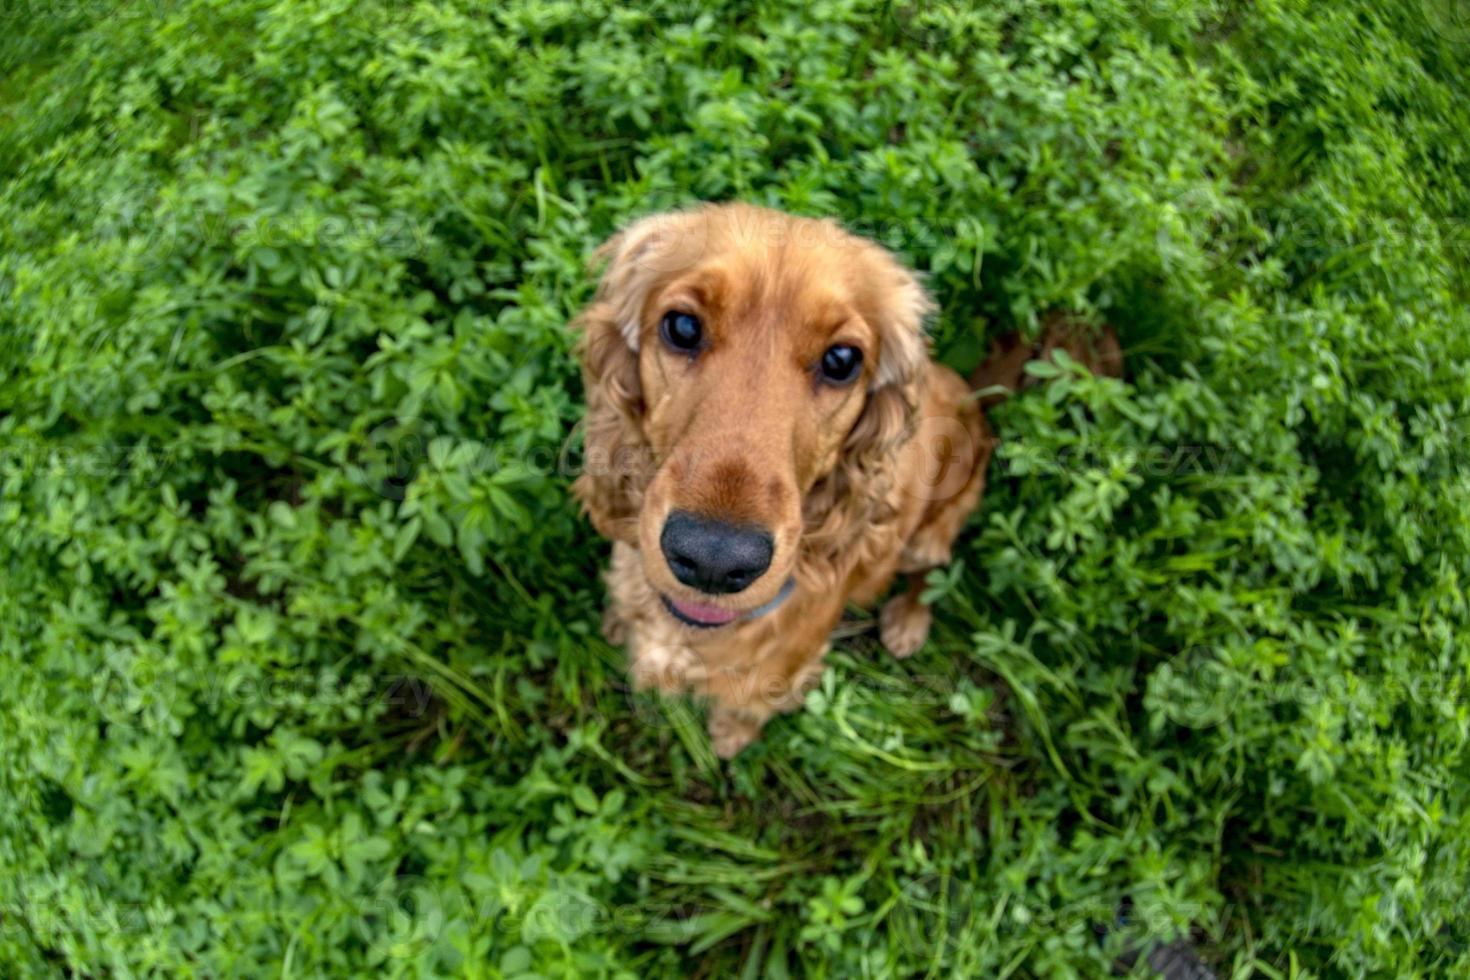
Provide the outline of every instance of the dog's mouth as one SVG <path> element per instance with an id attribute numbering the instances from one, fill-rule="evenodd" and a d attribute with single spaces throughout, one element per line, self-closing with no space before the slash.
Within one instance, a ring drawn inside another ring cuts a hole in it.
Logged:
<path id="1" fill-rule="evenodd" d="M 685 624 L 699 628 L 713 628 L 729 624 L 740 617 L 741 613 L 708 604 L 676 600 L 666 595 L 661 594 L 661 598 L 666 609 L 677 619 Z"/>
<path id="2" fill-rule="evenodd" d="M 702 629 L 711 629 L 731 624 L 736 621 L 753 619 L 772 611 L 783 603 L 795 589 L 795 578 L 789 578 L 775 597 L 761 606 L 744 612 L 731 610 L 711 604 L 678 600 L 659 592 L 663 605 L 673 617 L 686 625 Z"/>

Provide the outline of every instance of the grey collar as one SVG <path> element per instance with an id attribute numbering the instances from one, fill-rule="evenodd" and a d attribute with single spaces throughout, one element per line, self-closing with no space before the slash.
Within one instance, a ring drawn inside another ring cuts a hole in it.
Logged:
<path id="1" fill-rule="evenodd" d="M 748 612 L 742 618 L 746 621 L 752 620 L 765 615 L 773 611 L 788 599 L 794 591 L 795 585 L 795 580 L 793 576 L 787 580 L 775 597 L 764 604 Z"/>

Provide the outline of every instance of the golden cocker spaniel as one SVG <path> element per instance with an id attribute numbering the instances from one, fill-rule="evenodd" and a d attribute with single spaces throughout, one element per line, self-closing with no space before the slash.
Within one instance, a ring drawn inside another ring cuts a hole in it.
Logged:
<path id="1" fill-rule="evenodd" d="M 924 643 L 932 617 L 919 599 L 924 571 L 947 564 L 955 537 L 979 501 L 994 440 L 970 383 L 928 357 L 923 321 L 934 305 L 916 277 L 881 247 L 832 223 L 740 204 L 725 204 L 648 217 L 613 237 L 596 252 L 607 264 L 594 299 L 579 319 L 587 400 L 585 469 L 573 488 L 598 530 L 613 542 L 604 632 L 613 643 L 627 643 L 634 685 L 702 694 L 710 701 L 708 727 L 717 754 L 730 758 L 755 738 L 773 713 L 794 709 L 820 674 L 829 635 L 847 603 L 870 604 L 902 573 L 910 573 L 908 588 L 884 604 L 879 617 L 881 641 L 896 656 L 910 655 Z M 1092 340 L 1058 319 L 1035 346 L 1010 337 L 996 343 L 974 383 L 1015 389 L 1025 360 L 1059 346 L 1093 368 L 1116 374 L 1119 349 L 1110 331 Z"/>

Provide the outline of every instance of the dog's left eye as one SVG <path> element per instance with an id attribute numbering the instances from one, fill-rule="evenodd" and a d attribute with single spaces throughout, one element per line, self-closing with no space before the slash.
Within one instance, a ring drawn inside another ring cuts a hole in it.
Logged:
<path id="1" fill-rule="evenodd" d="M 850 345 L 834 345 L 825 351 L 819 364 L 822 376 L 826 381 L 839 384 L 849 382 L 858 374 L 862 361 L 862 351 Z"/>
<path id="2" fill-rule="evenodd" d="M 702 340 L 702 329 L 699 319 L 690 314 L 677 311 L 670 311 L 663 316 L 661 323 L 661 332 L 665 341 L 671 348 L 683 352 L 694 352 L 699 348 Z"/>

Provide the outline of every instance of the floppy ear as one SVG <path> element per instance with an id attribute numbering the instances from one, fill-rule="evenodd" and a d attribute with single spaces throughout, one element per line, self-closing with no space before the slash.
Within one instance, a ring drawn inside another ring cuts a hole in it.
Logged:
<path id="1" fill-rule="evenodd" d="M 877 246 L 870 246 L 875 273 L 871 290 L 865 298 L 863 314 L 879 336 L 879 357 L 863 410 L 844 444 L 844 459 L 867 469 L 890 457 L 908 433 L 919 403 L 919 387 L 928 355 L 924 321 L 936 307 L 914 273 L 902 266 L 893 256 Z"/>
<path id="2" fill-rule="evenodd" d="M 887 273 L 878 289 L 871 321 L 878 331 L 880 338 L 880 358 L 873 385 L 874 390 L 887 386 L 911 384 L 920 377 L 928 357 L 927 339 L 924 326 L 925 320 L 935 309 L 935 304 L 914 273 L 901 265 L 894 257 L 875 247 L 881 254 L 880 266 L 886 266 Z"/>
<path id="3" fill-rule="evenodd" d="M 935 306 L 915 275 L 880 247 L 871 246 L 872 287 L 864 298 L 863 315 L 879 336 L 879 355 L 863 409 L 845 441 L 837 466 L 808 496 L 807 539 L 816 553 L 835 563 L 869 527 L 891 515 L 890 496 L 898 450 L 911 433 L 921 396 L 920 387 L 928 354 L 923 321 Z"/>
<path id="4" fill-rule="evenodd" d="M 584 426 L 584 465 L 572 488 L 600 534 L 612 539 L 637 544 L 637 520 L 643 494 L 654 468 L 651 450 L 641 428 L 645 409 L 638 369 L 639 335 L 644 306 L 654 284 L 681 261 L 691 244 L 687 212 L 647 217 L 609 239 L 593 253 L 592 264 L 607 263 L 592 302 L 573 324 L 583 333 L 577 348 L 588 403 Z"/>

